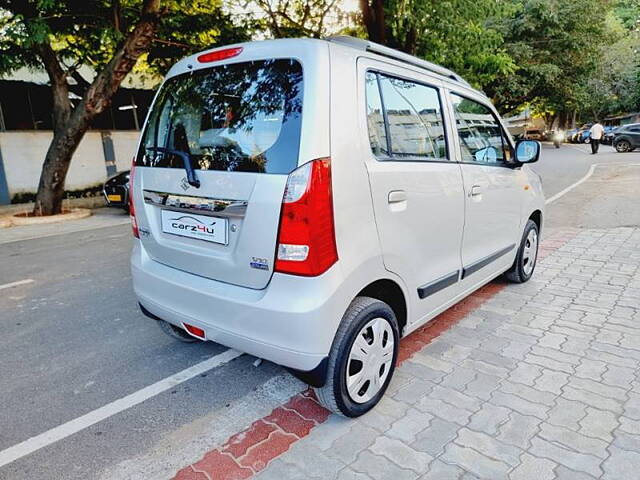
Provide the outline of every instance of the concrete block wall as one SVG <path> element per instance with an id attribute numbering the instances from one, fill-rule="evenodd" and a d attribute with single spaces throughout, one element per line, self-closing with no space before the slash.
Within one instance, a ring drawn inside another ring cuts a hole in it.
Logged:
<path id="1" fill-rule="evenodd" d="M 12 199 L 16 194 L 32 193 L 36 192 L 44 159 L 53 135 L 51 131 L 0 131 L 0 165 L 4 172 L 4 185 L 0 185 L 0 190 L 6 190 L 4 198 Z M 89 131 L 84 137 L 73 157 L 65 184 L 65 190 L 81 190 L 104 182 L 107 177 L 106 161 L 101 131 Z M 110 136 L 113 143 L 117 171 L 129 169 L 138 142 L 139 131 L 110 131 Z"/>

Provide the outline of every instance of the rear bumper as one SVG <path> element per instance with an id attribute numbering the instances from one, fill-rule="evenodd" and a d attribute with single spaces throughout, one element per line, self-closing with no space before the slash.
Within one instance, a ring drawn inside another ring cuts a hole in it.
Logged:
<path id="1" fill-rule="evenodd" d="M 339 269 L 334 267 L 320 277 L 310 278 L 274 274 L 267 288 L 258 290 L 227 284 L 195 275 L 160 264 L 149 257 L 139 241 L 135 241 L 131 259 L 131 266 L 134 290 L 141 305 L 154 316 L 180 327 L 187 323 L 203 329 L 207 339 L 299 371 L 316 372 L 328 355 L 339 322 L 346 308 L 342 295 L 337 291 Z"/>

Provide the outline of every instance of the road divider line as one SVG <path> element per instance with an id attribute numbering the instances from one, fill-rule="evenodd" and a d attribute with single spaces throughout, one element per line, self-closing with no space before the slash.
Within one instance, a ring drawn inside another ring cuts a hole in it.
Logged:
<path id="1" fill-rule="evenodd" d="M 546 204 L 549 204 L 557 200 L 575 188 L 589 179 L 593 174 L 596 167 L 600 164 L 593 164 L 590 168 L 586 175 L 576 182 L 570 185 L 561 191 L 546 200 Z"/>
<path id="2" fill-rule="evenodd" d="M 0 451 L 0 468 L 47 446 L 81 431 L 112 416 L 124 411 L 178 385 L 212 369 L 223 365 L 242 355 L 242 352 L 229 349 L 224 352 L 163 379 L 153 384 L 74 419 L 4 450 Z"/>
<path id="3" fill-rule="evenodd" d="M 549 204 L 557 200 L 569 192 L 589 179 L 593 174 L 596 168 L 596 167 L 611 166 L 640 166 L 640 163 L 609 163 L 605 164 L 598 163 L 592 164 L 586 175 L 576 182 L 570 185 L 561 191 L 546 200 L 545 204 Z"/>
<path id="4" fill-rule="evenodd" d="M 29 284 L 34 282 L 34 280 L 32 279 L 24 279 L 26 280 L 22 280 L 9 283 L 0 285 L 0 290 L 11 288 L 23 285 Z"/>

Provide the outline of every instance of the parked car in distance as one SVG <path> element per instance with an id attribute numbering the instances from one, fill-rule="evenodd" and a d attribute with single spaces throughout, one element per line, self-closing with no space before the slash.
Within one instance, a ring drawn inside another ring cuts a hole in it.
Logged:
<path id="1" fill-rule="evenodd" d="M 579 135 L 577 141 L 579 143 L 590 143 L 591 137 L 590 139 L 591 135 L 590 128 L 588 129 L 584 129 L 580 130 Z"/>
<path id="2" fill-rule="evenodd" d="M 576 128 L 568 130 L 565 134 L 565 141 L 569 143 L 573 143 L 574 141 L 574 137 L 578 132 L 579 129 L 574 129 Z"/>
<path id="3" fill-rule="evenodd" d="M 103 187 L 103 192 L 106 202 L 109 207 L 117 207 L 125 209 L 127 212 L 129 209 L 129 189 L 130 171 L 126 170 L 118 173 L 108 178 Z"/>
<path id="4" fill-rule="evenodd" d="M 514 143 L 490 100 L 452 71 L 393 49 L 348 36 L 329 39 L 280 39 L 232 45 L 186 57 L 171 68 L 154 101 L 143 130 L 131 173 L 133 249 L 131 259 L 133 287 L 143 312 L 176 339 L 186 341 L 209 340 L 285 366 L 314 388 L 321 403 L 333 412 L 356 418 L 374 407 L 386 390 L 396 365 L 401 339 L 500 274 L 517 283 L 527 282 L 534 273 L 545 202 L 540 177 L 527 165 L 538 160 L 541 144 L 528 139 Z"/>
<path id="5" fill-rule="evenodd" d="M 640 147 L 640 123 L 635 123 L 622 126 L 616 129 L 612 140 L 612 144 L 616 151 L 620 153 L 630 152 Z"/>
<path id="6" fill-rule="evenodd" d="M 527 130 L 524 135 L 525 139 L 541 141 L 544 140 L 544 134 L 541 130 L 537 129 L 533 129 L 531 130 Z"/>
<path id="7" fill-rule="evenodd" d="M 601 140 L 601 143 L 607 145 L 612 145 L 613 138 L 614 136 L 614 132 L 616 131 L 617 127 L 611 126 L 605 126 L 604 128 L 604 132 L 603 136 Z"/>
<path id="8" fill-rule="evenodd" d="M 582 134 L 583 129 L 578 129 L 572 136 L 571 143 L 579 143 L 579 140 Z"/>

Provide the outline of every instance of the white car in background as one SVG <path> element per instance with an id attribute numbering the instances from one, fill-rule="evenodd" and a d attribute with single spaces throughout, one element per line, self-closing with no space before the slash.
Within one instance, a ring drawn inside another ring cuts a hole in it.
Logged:
<path id="1" fill-rule="evenodd" d="M 534 272 L 544 212 L 544 198 L 539 177 L 526 165 L 539 159 L 540 144 L 532 140 L 514 143 L 489 99 L 450 70 L 373 43 L 343 36 L 326 40 L 288 39 L 246 43 L 209 51 L 183 59 L 170 70 L 148 116 L 131 173 L 131 214 L 135 240 L 131 260 L 134 289 L 144 313 L 157 320 L 166 332 L 182 341 L 210 340 L 283 365 L 314 387 L 321 402 L 331 410 L 353 418 L 371 409 L 384 394 L 394 371 L 400 339 L 502 273 L 513 282 L 527 282 Z"/>

